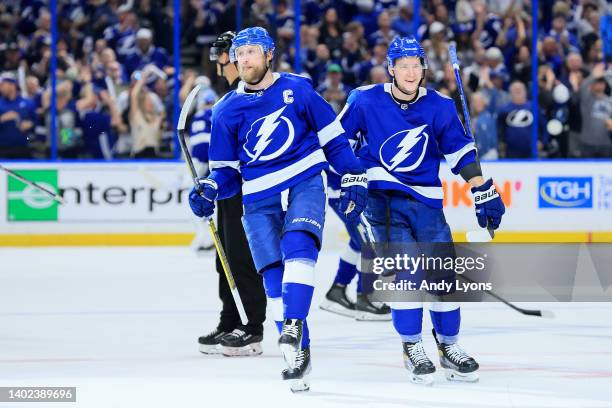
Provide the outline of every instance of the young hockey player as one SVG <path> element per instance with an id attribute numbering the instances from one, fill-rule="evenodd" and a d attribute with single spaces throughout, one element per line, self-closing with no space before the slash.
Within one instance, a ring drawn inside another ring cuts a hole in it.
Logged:
<path id="1" fill-rule="evenodd" d="M 342 177 L 340 209 L 347 219 L 356 220 L 367 202 L 367 180 L 362 166 L 355 156 L 330 105 L 314 91 L 309 80 L 297 75 L 273 73 L 271 67 L 275 45 L 267 31 L 259 26 L 240 31 L 233 40 L 229 58 L 236 64 L 242 81 L 236 90 L 229 93 L 213 107 L 211 143 L 209 153 L 211 174 L 208 178 L 200 180 L 201 192 L 191 191 L 190 204 L 195 215 L 209 217 L 213 214 L 215 200 L 227 198 L 237 193 L 242 185 L 244 209 L 243 223 L 257 270 L 263 275 L 265 289 L 280 335 L 278 343 L 288 367 L 282 374 L 283 379 L 291 381 L 292 391 L 302 391 L 310 388 L 306 377 L 311 368 L 308 325 L 306 321 L 314 289 L 314 269 L 321 245 L 326 197 L 322 172 L 328 168 L 328 161 Z"/>
<path id="2" fill-rule="evenodd" d="M 452 242 L 451 232 L 442 211 L 443 191 L 439 177 L 440 155 L 444 156 L 453 173 L 461 175 L 472 187 L 478 222 L 482 227 L 498 228 L 505 209 L 491 179 L 485 181 L 482 175 L 474 142 L 467 135 L 461 123 L 452 100 L 434 90 L 421 87 L 427 65 L 425 53 L 415 38 L 397 38 L 390 44 L 387 56 L 388 70 L 394 82 L 362 87 L 353 91 L 339 117 L 349 139 L 361 138 L 357 154 L 367 169 L 369 184 L 369 199 L 364 214 L 376 242 L 416 243 L 439 242 Z M 478 363 L 458 346 L 460 311 L 458 304 L 437 302 L 429 307 L 441 363 L 449 380 L 477 381 Z M 419 302 L 392 303 L 392 320 L 403 343 L 404 360 L 413 382 L 429 384 L 433 381 L 434 366 L 425 353 L 421 339 L 423 308 Z"/>

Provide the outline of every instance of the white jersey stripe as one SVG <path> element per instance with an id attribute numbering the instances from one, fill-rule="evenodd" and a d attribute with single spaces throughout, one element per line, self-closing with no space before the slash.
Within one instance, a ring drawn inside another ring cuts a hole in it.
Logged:
<path id="1" fill-rule="evenodd" d="M 407 185 L 401 182 L 396 178 L 381 167 L 374 167 L 367 170 L 367 176 L 369 181 L 386 181 L 399 184 L 412 190 L 424 197 L 432 199 L 443 199 L 443 191 L 442 187 L 430 186 L 419 186 Z"/>
<path id="2" fill-rule="evenodd" d="M 249 181 L 244 181 L 242 188 L 243 195 L 251 194 L 263 191 L 277 186 L 298 175 L 319 163 L 327 162 L 322 150 L 318 149 L 309 155 L 294 163 L 286 167 L 279 170 Z"/>

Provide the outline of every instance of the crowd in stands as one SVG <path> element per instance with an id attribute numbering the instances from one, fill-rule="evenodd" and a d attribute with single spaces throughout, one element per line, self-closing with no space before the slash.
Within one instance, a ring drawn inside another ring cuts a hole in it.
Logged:
<path id="1" fill-rule="evenodd" d="M 454 72 L 448 60 L 448 44 L 455 41 L 462 67 L 462 78 L 470 107 L 473 131 L 482 159 L 532 158 L 532 130 L 536 111 L 538 127 L 538 157 L 579 158 L 612 157 L 612 6 L 604 0 L 539 0 L 539 32 L 532 33 L 531 0 L 422 0 L 417 20 L 410 0 L 302 0 L 299 56 L 295 46 L 296 17 L 292 0 L 242 0 L 242 26 L 262 25 L 276 38 L 275 70 L 293 72 L 296 60 L 300 60 L 302 74 L 309 76 L 317 90 L 339 113 L 352 89 L 363 85 L 388 82 L 386 54 L 388 44 L 397 36 L 416 36 L 426 50 L 428 67 L 424 84 L 453 98 L 463 116 Z M 236 1 L 181 0 L 181 55 L 174 55 L 172 36 L 174 12 L 172 0 L 57 0 L 56 143 L 59 158 L 175 158 L 173 135 L 175 86 L 181 101 L 196 82 L 207 88 L 197 108 L 209 110 L 216 97 L 227 89 L 208 59 L 208 48 L 219 33 L 236 28 Z M 48 159 L 51 143 L 51 15 L 46 0 L 5 0 L 0 3 L 0 159 Z M 538 99 L 532 99 L 531 64 L 534 52 L 538 59 Z M 181 57 L 180 84 L 174 84 L 174 57 Z M 537 49 L 532 49 L 532 36 L 537 35 Z"/>

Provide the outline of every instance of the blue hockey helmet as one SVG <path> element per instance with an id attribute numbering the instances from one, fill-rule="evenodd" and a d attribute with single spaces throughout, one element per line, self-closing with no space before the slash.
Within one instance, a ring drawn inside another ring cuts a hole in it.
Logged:
<path id="1" fill-rule="evenodd" d="M 265 28 L 261 27 L 250 27 L 240 31 L 233 40 L 229 53 L 231 62 L 236 62 L 236 49 L 246 45 L 258 45 L 262 47 L 264 54 L 266 54 L 270 51 L 274 52 L 275 46 L 274 41 Z"/>
<path id="2" fill-rule="evenodd" d="M 427 69 L 427 58 L 424 50 L 417 40 L 413 37 L 396 37 L 391 43 L 388 48 L 387 55 L 387 60 L 388 66 L 392 67 L 397 59 L 405 57 L 417 57 L 421 59 L 424 69 Z"/>

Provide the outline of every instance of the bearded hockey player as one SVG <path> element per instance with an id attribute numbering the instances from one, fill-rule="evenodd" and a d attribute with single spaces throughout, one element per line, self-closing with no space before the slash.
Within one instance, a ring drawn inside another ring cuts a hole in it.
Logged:
<path id="1" fill-rule="evenodd" d="M 209 217 L 213 214 L 214 202 L 236 194 L 242 185 L 244 209 L 243 223 L 256 268 L 263 275 L 265 291 L 280 333 L 278 343 L 288 368 L 281 373 L 284 380 L 291 380 L 292 391 L 303 391 L 309 388 L 307 376 L 311 368 L 308 325 L 306 321 L 314 289 L 314 270 L 321 245 L 326 197 L 323 173 L 328 167 L 328 161 L 342 177 L 340 208 L 347 219 L 357 220 L 367 201 L 367 180 L 362 166 L 355 156 L 331 107 L 313 88 L 310 80 L 297 75 L 273 73 L 271 69 L 275 45 L 267 31 L 259 26 L 240 31 L 233 40 L 229 58 L 237 65 L 241 81 L 236 90 L 229 93 L 213 107 L 211 143 L 209 153 L 211 175 L 200 180 L 201 192 L 193 190 L 190 195 L 190 205 L 197 216 Z"/>
<path id="2" fill-rule="evenodd" d="M 393 79 L 392 83 L 373 85 L 358 88 L 351 93 L 339 117 L 349 139 L 360 138 L 357 154 L 367 169 L 369 189 L 368 203 L 364 214 L 375 242 L 415 243 L 452 242 L 451 232 L 442 211 L 443 191 L 439 176 L 440 156 L 444 156 L 453 173 L 461 175 L 472 187 L 478 221 L 481 227 L 498 228 L 505 209 L 492 181 L 483 178 L 474 143 L 462 127 L 453 100 L 435 91 L 421 86 L 427 66 L 426 56 L 420 44 L 413 38 L 396 38 L 389 47 L 387 58 L 389 73 Z M 429 307 L 441 363 L 449 380 L 477 381 L 478 363 L 459 347 L 460 310 L 457 303 L 435 302 Z M 424 351 L 421 334 L 423 313 L 422 302 L 394 302 L 391 307 L 393 323 L 402 340 L 405 365 L 413 382 L 431 384 L 435 367 Z"/>

